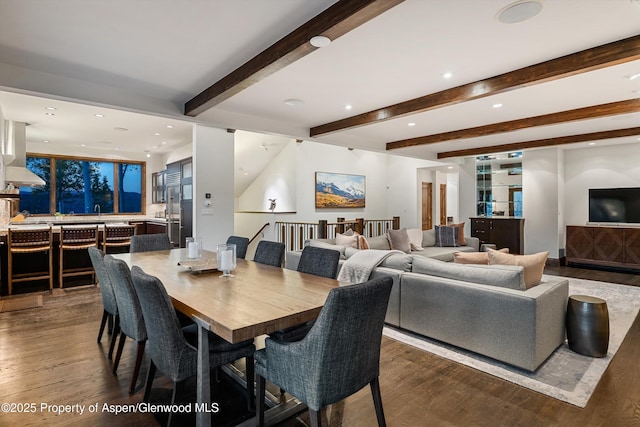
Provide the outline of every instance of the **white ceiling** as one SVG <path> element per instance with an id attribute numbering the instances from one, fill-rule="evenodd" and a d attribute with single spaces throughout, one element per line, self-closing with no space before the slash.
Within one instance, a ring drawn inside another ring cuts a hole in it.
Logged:
<path id="1" fill-rule="evenodd" d="M 361 26 L 193 118 L 181 116 L 184 103 L 335 2 L 331 0 L 226 1 L 222 0 L 191 0 L 183 3 L 170 0 L 59 0 L 54 2 L 0 0 L 0 90 L 0 105 L 7 119 L 27 122 L 28 149 L 35 152 L 44 139 L 63 147 L 83 143 L 107 150 L 124 149 L 164 153 L 191 140 L 191 123 L 200 122 L 282 136 L 265 154 L 272 157 L 291 138 L 309 139 L 309 128 L 394 104 L 640 34 L 640 0 L 538 0 L 544 5 L 540 15 L 518 24 L 502 24 L 495 17 L 512 0 L 407 0 Z M 381 152 L 388 142 L 640 97 L 640 78 L 630 80 L 624 77 L 640 72 L 639 60 L 418 114 L 324 135 L 313 140 Z M 439 152 L 640 126 L 640 112 L 617 117 L 585 120 L 389 151 L 397 154 L 433 160 Z M 121 92 L 171 103 L 175 113 L 152 117 L 116 109 L 133 110 L 116 96 Z M 69 81 L 114 89 L 107 95 L 79 94 L 66 86 Z M 636 136 L 597 142 L 607 144 L 638 142 Z M 245 149 L 245 157 L 235 162 L 248 165 L 255 151 Z M 250 132 L 237 132 L 238 151 Z M 305 104 L 293 107 L 283 103 L 287 99 L 301 99 Z M 253 137 L 254 148 L 274 136 Z M 46 116 L 45 106 L 56 106 L 55 116 Z M 442 78 L 444 72 L 454 73 L 451 79 Z M 120 126 L 130 131 L 115 131 Z M 491 108 L 497 102 L 502 108 Z"/>

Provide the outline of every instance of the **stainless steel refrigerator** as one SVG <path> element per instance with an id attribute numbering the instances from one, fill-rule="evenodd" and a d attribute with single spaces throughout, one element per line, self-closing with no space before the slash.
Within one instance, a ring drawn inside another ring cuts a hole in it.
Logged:
<path id="1" fill-rule="evenodd" d="M 181 176 L 180 171 L 166 174 L 166 188 L 167 196 L 166 207 L 167 233 L 172 246 L 173 247 L 182 247 L 181 242 L 183 242 L 186 236 L 183 236 L 182 218 L 183 214 L 181 206 L 182 195 L 181 192 Z"/>

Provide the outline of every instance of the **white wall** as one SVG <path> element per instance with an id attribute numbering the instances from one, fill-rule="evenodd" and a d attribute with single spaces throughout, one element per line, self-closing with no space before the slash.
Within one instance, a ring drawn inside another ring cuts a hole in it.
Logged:
<path id="1" fill-rule="evenodd" d="M 560 226 L 559 221 L 561 210 L 558 194 L 559 187 L 563 185 L 560 174 L 562 157 L 557 147 L 549 149 L 531 150 L 524 153 L 522 159 L 523 213 L 524 223 L 524 249 L 526 254 L 544 251 L 549 251 L 549 258 L 558 258 L 561 245 L 559 241 L 558 230 Z"/>
<path id="2" fill-rule="evenodd" d="M 380 153 L 369 152 L 307 141 L 304 141 L 283 149 L 282 159 L 276 159 L 240 197 L 239 206 L 251 206 L 248 199 L 252 199 L 259 205 L 267 199 L 266 189 L 270 188 L 269 181 L 274 179 L 287 180 L 291 178 L 292 171 L 285 168 L 287 172 L 283 173 L 281 161 L 295 161 L 295 185 L 291 186 L 296 196 L 289 199 L 295 199 L 295 214 L 277 214 L 235 213 L 235 233 L 251 238 L 265 222 L 293 221 L 316 222 L 321 219 L 335 221 L 337 217 L 352 219 L 359 217 L 373 219 L 382 219 L 400 216 L 402 227 L 419 227 L 421 219 L 419 202 L 421 178 L 417 169 L 432 166 L 434 162 L 414 159 Z M 315 172 L 330 172 L 362 175 L 366 176 L 366 199 L 365 208 L 351 209 L 315 209 Z M 273 226 L 267 229 L 264 235 L 265 239 L 275 239 Z"/>
<path id="3" fill-rule="evenodd" d="M 195 125 L 193 136 L 193 181 L 194 185 L 193 200 L 193 235 L 203 238 L 203 248 L 210 250 L 216 250 L 216 245 L 225 242 L 229 235 L 234 234 L 234 135 L 223 129 Z M 211 193 L 211 207 L 205 207 L 205 193 Z"/>
<path id="4" fill-rule="evenodd" d="M 296 181 L 297 169 L 296 165 L 297 145 L 296 141 L 291 141 L 287 145 L 272 161 L 268 168 L 262 171 L 259 175 L 242 194 L 238 199 L 237 204 L 237 211 L 244 211 L 265 212 L 269 210 L 270 203 L 269 199 L 276 199 L 276 207 L 275 212 L 296 212 Z"/>
<path id="5" fill-rule="evenodd" d="M 585 225 L 588 221 L 588 189 L 593 188 L 640 187 L 640 143 L 612 146 L 596 146 L 570 150 L 565 151 L 565 190 L 564 203 L 566 207 L 566 225 Z"/>

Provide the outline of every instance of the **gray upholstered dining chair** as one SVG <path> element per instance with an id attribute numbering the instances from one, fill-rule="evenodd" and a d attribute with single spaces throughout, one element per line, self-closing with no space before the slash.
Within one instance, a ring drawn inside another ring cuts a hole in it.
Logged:
<path id="1" fill-rule="evenodd" d="M 301 272 L 329 278 L 335 278 L 337 274 L 340 256 L 340 252 L 335 250 L 310 246 L 308 246 L 303 249 L 298 266 L 297 271 Z M 313 325 L 314 321 L 310 321 L 304 324 L 276 331 L 270 334 L 270 337 L 278 340 L 291 342 L 301 340 L 309 331 Z"/>
<path id="2" fill-rule="evenodd" d="M 95 273 L 97 277 L 102 299 L 103 307 L 103 314 L 97 341 L 99 344 L 108 321 L 109 325 L 109 331 L 112 335 L 108 356 L 111 360 L 117 336 L 119 332 L 119 317 L 117 308 L 117 304 L 111 281 L 103 261 L 104 253 L 99 249 L 95 247 L 89 247 L 88 251 Z"/>
<path id="3" fill-rule="evenodd" d="M 154 251 L 171 249 L 171 244 L 168 235 L 163 233 L 156 234 L 144 234 L 131 236 L 130 249 L 130 253 Z"/>
<path id="4" fill-rule="evenodd" d="M 249 239 L 244 237 L 235 236 L 231 235 L 233 236 L 229 236 L 226 242 L 228 244 L 236 244 L 236 257 L 238 258 L 245 259 L 249 243 Z"/>
<path id="5" fill-rule="evenodd" d="M 131 273 L 135 289 L 138 295 L 144 317 L 148 335 L 147 350 L 151 360 L 147 378 L 143 401 L 148 401 L 152 383 L 157 369 L 173 381 L 174 385 L 171 404 L 176 403 L 176 395 L 184 380 L 197 374 L 197 343 L 198 325 L 193 325 L 181 328 L 170 299 L 162 282 L 157 278 L 147 274 L 139 267 L 133 266 Z M 246 358 L 246 368 L 248 403 L 249 410 L 253 408 L 254 381 L 254 363 L 253 356 L 255 349 L 252 339 L 234 344 L 228 342 L 213 333 L 209 333 L 209 361 L 211 370 L 241 358 Z"/>
<path id="6" fill-rule="evenodd" d="M 258 243 L 254 257 L 254 261 L 259 263 L 277 267 L 281 267 L 284 259 L 285 247 L 284 243 L 272 241 L 262 240 Z"/>
<path id="7" fill-rule="evenodd" d="M 329 278 L 336 278 L 338 270 L 340 256 L 340 252 L 336 250 L 312 246 L 307 246 L 303 249 L 297 269 L 297 271 Z"/>
<path id="8" fill-rule="evenodd" d="M 114 258 L 110 255 L 104 255 L 104 264 L 111 280 L 117 303 L 120 322 L 120 336 L 113 367 L 113 375 L 117 374 L 117 370 L 127 336 L 137 343 L 136 359 L 129 389 L 129 395 L 133 394 L 141 365 L 147 338 L 146 328 L 140 304 L 132 282 L 131 275 L 128 265 L 124 261 Z"/>
<path id="9" fill-rule="evenodd" d="M 277 385 L 308 405 L 312 426 L 320 426 L 319 410 L 342 400 L 370 384 L 379 427 L 386 426 L 379 386 L 379 365 L 382 330 L 393 279 L 385 277 L 358 284 L 335 288 L 330 291 L 325 304 L 311 330 L 300 342 L 280 342 L 267 337 L 264 349 L 255 353 L 257 384 L 256 402 L 257 422 L 260 427 L 264 424 L 264 414 L 265 380 Z"/>

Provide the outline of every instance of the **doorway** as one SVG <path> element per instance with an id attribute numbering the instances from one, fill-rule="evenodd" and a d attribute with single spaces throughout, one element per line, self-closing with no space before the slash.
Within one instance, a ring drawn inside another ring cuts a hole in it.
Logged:
<path id="1" fill-rule="evenodd" d="M 422 230 L 429 230 L 433 227 L 432 214 L 433 209 L 432 190 L 432 183 L 428 182 L 422 182 L 421 193 L 422 220 Z"/>
<path id="2" fill-rule="evenodd" d="M 439 207 L 440 205 L 439 213 L 439 225 L 446 225 L 447 221 L 446 219 L 447 215 L 446 214 L 447 210 L 446 189 L 446 184 L 440 184 L 439 191 L 440 191 L 439 198 Z"/>

